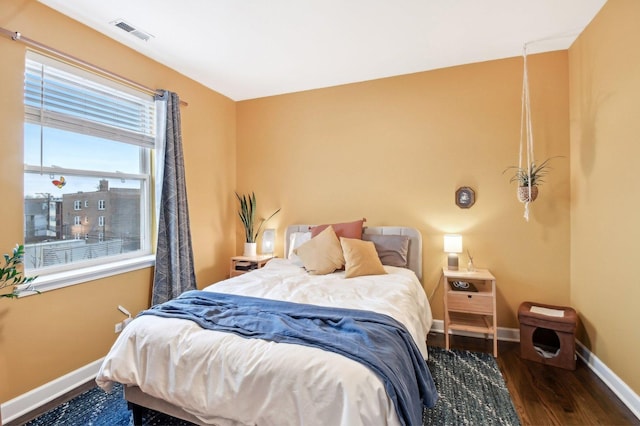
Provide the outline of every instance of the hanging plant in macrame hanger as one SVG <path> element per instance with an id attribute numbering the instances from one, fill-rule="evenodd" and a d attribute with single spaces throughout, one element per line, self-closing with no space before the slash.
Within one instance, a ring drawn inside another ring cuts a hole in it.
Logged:
<path id="1" fill-rule="evenodd" d="M 519 161 L 518 166 L 512 166 L 504 170 L 516 169 L 516 173 L 512 177 L 510 182 L 518 182 L 517 194 L 518 200 L 524 204 L 524 217 L 528 222 L 530 205 L 538 196 L 538 185 L 543 182 L 542 178 L 547 173 L 548 159 L 536 166 L 534 156 L 534 145 L 532 125 L 530 99 L 528 79 L 527 54 L 525 43 L 523 50 L 524 69 L 523 74 L 522 97 L 522 104 L 519 153 Z"/>

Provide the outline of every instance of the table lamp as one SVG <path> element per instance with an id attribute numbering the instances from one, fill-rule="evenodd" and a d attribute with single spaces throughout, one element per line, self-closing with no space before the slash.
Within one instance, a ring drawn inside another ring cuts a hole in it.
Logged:
<path id="1" fill-rule="evenodd" d="M 264 229 L 262 237 L 262 254 L 274 254 L 275 234 L 275 229 Z"/>
<path id="2" fill-rule="evenodd" d="M 447 269 L 452 271 L 458 270 L 458 253 L 462 253 L 462 236 L 457 234 L 445 234 L 444 237 L 444 252 L 448 253 L 448 265 Z"/>

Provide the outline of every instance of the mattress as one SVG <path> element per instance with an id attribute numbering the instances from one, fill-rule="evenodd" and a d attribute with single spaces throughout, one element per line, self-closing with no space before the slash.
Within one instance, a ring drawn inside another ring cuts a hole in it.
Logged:
<path id="1" fill-rule="evenodd" d="M 341 425 L 399 424 L 399 419 L 379 377 L 362 364 L 337 354 L 312 347 L 245 338 L 232 334 L 203 329 L 189 320 L 158 317 L 147 315 L 138 317 L 125 328 L 105 358 L 96 380 L 103 389 L 109 390 L 113 382 L 137 386 L 145 393 L 180 407 L 204 423 L 227 425 L 249 424 L 274 425 L 332 424 Z M 408 329 L 423 357 L 427 359 L 426 336 L 432 324 L 431 311 L 425 294 L 415 274 L 409 269 L 386 266 L 387 275 L 367 276 L 346 279 L 343 272 L 319 276 L 310 275 L 302 268 L 282 259 L 274 259 L 261 269 L 211 285 L 203 290 L 349 309 L 364 309 L 388 315 L 400 322 Z"/>

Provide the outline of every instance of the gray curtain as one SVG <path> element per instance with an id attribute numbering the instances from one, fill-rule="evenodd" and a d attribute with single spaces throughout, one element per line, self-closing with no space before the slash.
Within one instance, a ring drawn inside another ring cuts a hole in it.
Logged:
<path id="1" fill-rule="evenodd" d="M 185 291 L 197 289 L 194 270 L 185 177 L 180 118 L 180 102 L 177 94 L 165 91 L 155 99 L 166 102 L 166 135 L 164 147 L 164 163 L 158 223 L 158 233 L 154 279 L 152 293 L 152 306 L 173 299 Z"/>

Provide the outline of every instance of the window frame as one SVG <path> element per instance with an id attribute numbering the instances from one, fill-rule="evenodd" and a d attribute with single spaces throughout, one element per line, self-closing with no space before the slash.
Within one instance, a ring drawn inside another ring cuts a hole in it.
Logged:
<path id="1" fill-rule="evenodd" d="M 138 146 L 141 150 L 141 170 L 145 173 L 127 173 L 47 167 L 42 165 L 24 164 L 23 175 L 34 173 L 57 175 L 126 179 L 140 180 L 140 249 L 133 252 L 102 257 L 90 260 L 73 262 L 65 264 L 26 270 L 27 275 L 37 275 L 38 279 L 31 284 L 39 292 L 51 290 L 154 266 L 155 262 L 155 250 L 153 246 L 155 239 L 156 229 L 154 225 L 153 214 L 155 202 L 154 183 L 157 171 L 152 162 L 155 148 L 143 143 L 125 141 L 95 133 L 94 136 Z M 141 97 L 148 95 L 112 81 L 108 82 L 101 77 L 80 68 L 71 66 L 29 51 L 24 61 L 31 60 L 53 66 L 80 78 L 90 80 L 104 87 L 109 87 Z M 89 208 L 89 200 L 76 200 L 73 211 L 77 213 L 82 207 Z M 38 124 L 28 117 L 27 107 L 26 102 L 22 105 L 25 107 L 24 123 Z M 98 200 L 98 210 L 106 210 L 106 200 Z M 20 297 L 37 293 L 32 291 L 22 293 Z M 86 234 L 73 236 L 86 239 Z M 82 132 L 66 129 L 71 132 L 82 134 Z M 44 124 L 39 124 L 46 127 L 51 127 Z M 104 218 L 101 227 L 104 228 Z"/>

